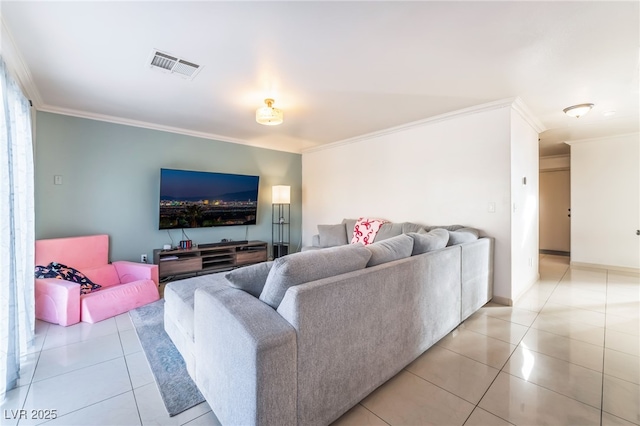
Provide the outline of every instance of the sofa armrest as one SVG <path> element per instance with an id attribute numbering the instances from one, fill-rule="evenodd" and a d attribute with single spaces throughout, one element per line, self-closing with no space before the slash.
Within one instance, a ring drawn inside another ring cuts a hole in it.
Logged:
<path id="1" fill-rule="evenodd" d="M 461 322 L 469 317 L 481 307 L 492 299 L 493 295 L 493 287 L 494 261 L 493 257 L 494 249 L 494 238 L 490 237 L 482 237 L 477 240 L 459 245 L 461 248 L 461 279 L 462 299 Z"/>
<path id="2" fill-rule="evenodd" d="M 222 424 L 265 425 L 291 425 L 297 423 L 297 350 L 296 335 L 293 327 L 268 305 L 242 290 L 230 288 L 222 290 L 215 288 L 202 287 L 195 291 L 195 351 L 196 363 L 195 380 L 200 390 Z"/>
<path id="3" fill-rule="evenodd" d="M 51 278 L 44 279 L 35 279 L 35 306 L 36 318 L 49 322 L 66 326 L 78 323 L 80 320 L 80 284 L 59 279 Z"/>
<path id="4" fill-rule="evenodd" d="M 116 261 L 111 263 L 115 268 L 122 284 L 139 280 L 149 279 L 154 281 L 157 286 L 159 282 L 158 265 L 140 263 L 125 261 Z"/>

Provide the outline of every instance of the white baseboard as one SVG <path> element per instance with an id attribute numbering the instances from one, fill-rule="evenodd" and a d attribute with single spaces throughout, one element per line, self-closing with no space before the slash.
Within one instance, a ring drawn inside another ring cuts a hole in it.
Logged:
<path id="1" fill-rule="evenodd" d="M 494 295 L 491 301 L 495 303 L 507 306 L 513 306 L 513 302 L 512 299 Z"/>
<path id="2" fill-rule="evenodd" d="M 591 263 L 577 262 L 571 261 L 570 266 L 574 268 L 596 269 L 603 270 L 609 270 L 636 274 L 640 273 L 640 268 L 634 268 L 617 266 L 611 265 L 597 264 Z"/>
<path id="3" fill-rule="evenodd" d="M 507 306 L 513 306 L 534 284 L 540 280 L 540 274 L 538 273 L 534 279 L 515 297 L 510 298 L 498 296 L 493 295 L 492 302 Z"/>

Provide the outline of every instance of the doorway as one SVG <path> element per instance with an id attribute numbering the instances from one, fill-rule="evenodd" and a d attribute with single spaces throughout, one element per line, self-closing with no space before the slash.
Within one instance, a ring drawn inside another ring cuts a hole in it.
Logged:
<path id="1" fill-rule="evenodd" d="M 539 243 L 540 253 L 547 254 L 551 254 L 570 255 L 570 234 L 571 230 L 570 207 L 570 173 L 569 169 L 563 169 L 557 170 L 540 171 L 539 190 L 540 209 L 539 216 Z"/>

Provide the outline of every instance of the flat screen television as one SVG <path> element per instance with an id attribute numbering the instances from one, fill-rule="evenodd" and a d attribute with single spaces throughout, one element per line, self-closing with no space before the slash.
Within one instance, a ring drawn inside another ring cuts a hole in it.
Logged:
<path id="1" fill-rule="evenodd" d="M 206 227 L 242 225 L 256 225 L 258 198 L 259 176 L 167 169 L 162 168 L 160 176 L 159 229 L 201 228 Z"/>

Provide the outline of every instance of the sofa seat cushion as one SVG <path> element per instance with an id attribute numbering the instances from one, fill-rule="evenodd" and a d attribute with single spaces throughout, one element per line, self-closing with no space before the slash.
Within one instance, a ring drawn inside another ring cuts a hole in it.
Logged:
<path id="1" fill-rule="evenodd" d="M 464 227 L 466 228 L 460 228 L 456 230 L 449 231 L 449 240 L 447 245 L 450 246 L 475 241 L 479 238 L 479 230 L 472 228 Z"/>
<path id="2" fill-rule="evenodd" d="M 103 287 L 100 291 L 82 295 L 80 301 L 80 318 L 82 322 L 95 323 L 129 311 L 130 310 L 147 304 L 155 301 L 159 299 L 159 295 L 157 286 L 153 280 L 147 279 L 123 284 L 115 284 L 108 287 Z"/>
<path id="3" fill-rule="evenodd" d="M 172 282 L 166 285 L 164 292 L 165 304 L 165 316 L 170 318 L 174 323 L 178 324 L 180 328 L 192 342 L 194 338 L 194 297 L 196 289 L 207 286 L 214 286 L 220 288 L 229 288 L 229 283 L 225 277 L 225 273 L 216 273 Z"/>
<path id="4" fill-rule="evenodd" d="M 412 255 L 417 255 L 446 247 L 449 240 L 449 232 L 445 229 L 434 229 L 426 233 L 412 233 L 408 234 L 414 241 Z"/>
<path id="5" fill-rule="evenodd" d="M 263 289 L 270 271 L 273 265 L 273 261 L 268 262 L 263 262 L 239 268 L 227 273 L 225 277 L 228 281 L 230 286 L 236 288 L 243 290 L 257 298 L 259 297 Z"/>
<path id="6" fill-rule="evenodd" d="M 318 225 L 319 245 L 321 247 L 332 247 L 336 246 L 345 245 L 349 243 L 347 236 L 346 227 L 344 223 L 340 224 L 332 225 Z"/>
<path id="7" fill-rule="evenodd" d="M 294 286 L 305 283 L 358 270 L 365 268 L 371 256 L 371 252 L 361 244 L 353 244 L 349 245 L 327 248 L 318 250 L 295 253 L 276 259 L 270 271 L 263 290 L 259 299 L 276 309 L 282 300 L 288 288 Z"/>
<path id="8" fill-rule="evenodd" d="M 366 247 L 372 254 L 370 259 L 367 264 L 367 267 L 374 266 L 404 258 L 410 257 L 413 249 L 414 241 L 410 236 L 403 234 L 382 241 L 376 242 Z"/>

